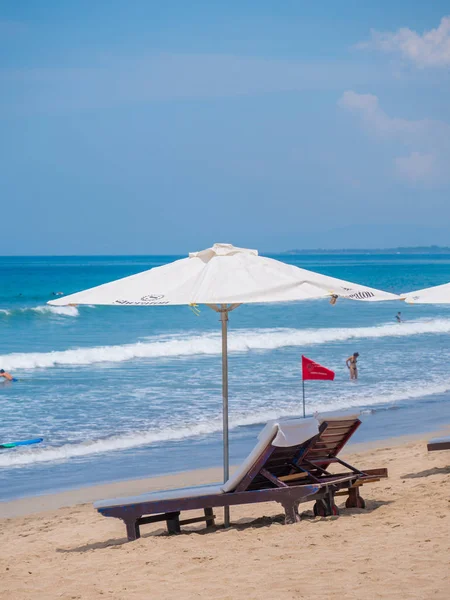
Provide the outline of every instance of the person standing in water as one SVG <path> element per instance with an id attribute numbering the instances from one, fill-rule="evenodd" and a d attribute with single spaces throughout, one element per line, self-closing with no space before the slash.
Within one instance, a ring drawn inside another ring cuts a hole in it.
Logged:
<path id="1" fill-rule="evenodd" d="M 396 316 L 396 318 L 395 316 L 397 322 L 400 323 L 402 322 L 401 312 L 399 311 Z"/>
<path id="2" fill-rule="evenodd" d="M 9 373 L 4 370 L 5 369 L 0 369 L 0 377 L 1 377 L 8 381 L 15 381 L 14 377 Z"/>
<path id="3" fill-rule="evenodd" d="M 355 381 L 358 377 L 357 360 L 359 356 L 359 354 L 360 353 L 356 352 L 346 360 L 346 364 L 348 368 L 350 371 L 350 379 Z"/>

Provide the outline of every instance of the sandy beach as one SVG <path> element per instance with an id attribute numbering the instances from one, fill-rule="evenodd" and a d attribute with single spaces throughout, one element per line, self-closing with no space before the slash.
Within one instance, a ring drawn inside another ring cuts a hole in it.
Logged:
<path id="1" fill-rule="evenodd" d="M 0 561 L 1 582 L 0 598 L 5 600 L 62 599 L 68 600 L 173 598 L 254 599 L 267 597 L 289 599 L 320 597 L 332 600 L 345 598 L 428 599 L 447 599 L 450 582 L 449 556 L 450 526 L 450 452 L 427 453 L 425 440 L 413 441 L 407 439 L 368 448 L 355 447 L 344 455 L 362 468 L 389 467 L 389 479 L 362 488 L 368 509 L 341 510 L 341 517 L 313 518 L 311 503 L 301 505 L 302 522 L 285 527 L 278 504 L 264 504 L 234 508 L 232 512 L 233 527 L 225 532 L 219 528 L 207 532 L 199 525 L 186 526 L 182 535 L 168 536 L 160 524 L 144 526 L 141 540 L 127 544 L 123 522 L 99 516 L 87 502 L 115 493 L 126 494 L 145 490 L 207 482 L 220 479 L 220 470 L 197 471 L 164 478 L 119 483 L 1 504 Z"/>

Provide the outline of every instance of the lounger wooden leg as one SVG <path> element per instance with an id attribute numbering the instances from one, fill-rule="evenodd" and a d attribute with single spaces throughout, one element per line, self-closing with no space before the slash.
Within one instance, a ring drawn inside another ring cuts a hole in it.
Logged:
<path id="1" fill-rule="evenodd" d="M 361 496 L 359 492 L 359 487 L 349 488 L 349 493 L 346 502 L 346 508 L 365 508 L 365 501 Z"/>
<path id="2" fill-rule="evenodd" d="M 297 510 L 297 506 L 296 503 L 289 503 L 287 504 L 283 504 L 283 506 L 285 513 L 285 524 L 293 524 L 301 520 Z"/>
<path id="3" fill-rule="evenodd" d="M 326 517 L 339 515 L 339 510 L 337 506 L 334 501 L 334 495 L 330 490 L 324 498 L 317 500 L 314 505 L 313 510 L 314 516 Z"/>
<path id="4" fill-rule="evenodd" d="M 125 521 L 126 528 L 128 541 L 132 541 L 136 540 L 140 538 L 140 528 L 137 520 L 132 519 L 134 520 L 129 521 Z"/>
<path id="5" fill-rule="evenodd" d="M 212 508 L 205 508 L 204 510 L 206 525 L 208 527 L 213 527 L 215 524 L 214 514 Z"/>
<path id="6" fill-rule="evenodd" d="M 178 515 L 172 516 L 173 517 L 167 519 L 166 524 L 167 522 L 167 529 L 169 534 L 177 534 L 181 532 L 179 516 L 179 512 Z"/>

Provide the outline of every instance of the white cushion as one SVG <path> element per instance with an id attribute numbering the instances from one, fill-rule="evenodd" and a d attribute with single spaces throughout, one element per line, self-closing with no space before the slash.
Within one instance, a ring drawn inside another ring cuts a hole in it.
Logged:
<path id="1" fill-rule="evenodd" d="M 221 484 L 211 484 L 209 485 L 195 486 L 191 487 L 168 490 L 150 492 L 135 496 L 103 500 L 94 503 L 95 509 L 103 508 L 107 508 L 115 506 L 122 506 L 150 502 L 175 499 L 182 499 L 188 497 L 200 497 L 212 494 L 222 494 Z"/>
<path id="2" fill-rule="evenodd" d="M 427 443 L 429 444 L 433 443 L 434 444 L 446 443 L 450 442 L 450 436 L 445 437 L 435 438 L 434 438 L 428 441 Z"/>
<path id="3" fill-rule="evenodd" d="M 332 422 L 333 421 L 338 421 L 353 420 L 360 419 L 361 415 L 354 413 L 347 413 L 339 414 L 335 412 L 327 414 L 328 413 L 317 414 L 316 417 L 321 425 L 324 421 Z"/>
<path id="4" fill-rule="evenodd" d="M 313 417 L 309 418 L 303 419 L 298 418 L 269 421 L 259 435 L 257 444 L 252 451 L 235 472 L 221 488 L 226 492 L 233 491 L 242 480 L 264 451 L 271 444 L 277 447 L 288 447 L 298 445 L 318 434 L 318 421 Z"/>

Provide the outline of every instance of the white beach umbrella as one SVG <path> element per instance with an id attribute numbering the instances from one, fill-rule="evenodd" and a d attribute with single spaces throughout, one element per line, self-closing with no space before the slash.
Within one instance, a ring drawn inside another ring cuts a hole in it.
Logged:
<path id="1" fill-rule="evenodd" d="M 450 283 L 445 284 L 419 290 L 400 295 L 408 304 L 450 304 Z"/>
<path id="2" fill-rule="evenodd" d="M 229 478 L 228 429 L 228 377 L 227 328 L 228 314 L 242 303 L 282 302 L 331 297 L 333 304 L 337 297 L 366 301 L 398 300 L 400 296 L 313 272 L 266 257 L 259 256 L 256 250 L 238 248 L 228 244 L 215 244 L 212 248 L 192 253 L 186 258 L 80 292 L 50 301 L 51 305 L 58 306 L 72 304 L 139 306 L 158 306 L 206 304 L 221 315 L 222 329 L 222 375 L 224 462 L 224 480 Z M 228 513 L 224 523 L 228 526 Z"/>

